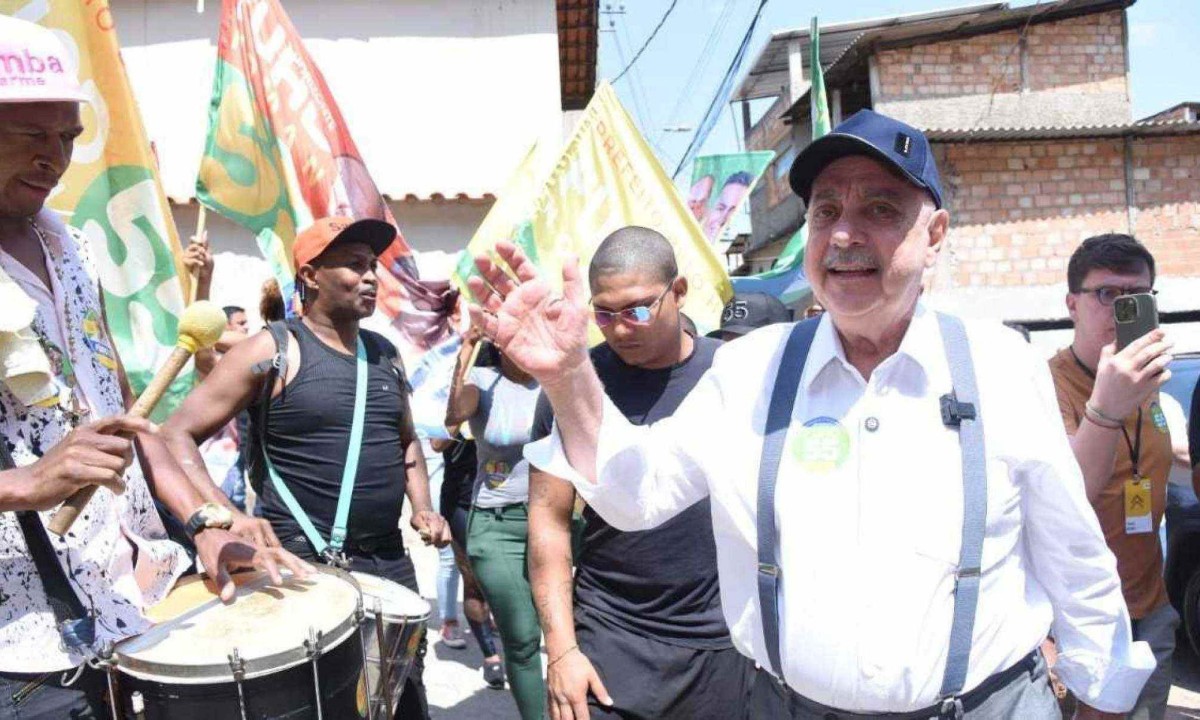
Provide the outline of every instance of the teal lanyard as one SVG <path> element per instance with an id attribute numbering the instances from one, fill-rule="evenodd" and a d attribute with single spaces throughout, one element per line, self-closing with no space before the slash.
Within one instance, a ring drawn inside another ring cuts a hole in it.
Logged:
<path id="1" fill-rule="evenodd" d="M 340 555 L 345 542 L 350 505 L 360 457 L 366 404 L 367 364 L 365 347 L 360 336 L 357 340 L 356 383 L 352 425 L 333 528 L 329 542 L 323 540 L 309 517 L 278 474 L 264 447 L 263 454 L 269 475 L 279 495 L 318 554 L 328 559 Z"/>

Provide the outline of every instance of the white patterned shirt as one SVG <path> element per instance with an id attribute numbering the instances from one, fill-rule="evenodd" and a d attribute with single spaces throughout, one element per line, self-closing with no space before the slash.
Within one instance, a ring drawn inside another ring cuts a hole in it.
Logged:
<path id="1" fill-rule="evenodd" d="M 150 626 L 142 610 L 161 599 L 189 563 L 184 550 L 168 539 L 137 462 L 125 473 L 126 490 L 120 497 L 100 487 L 65 538 L 48 534 L 74 590 L 85 606 L 95 610 L 97 641 L 114 641 L 142 632 Z M 39 305 L 33 326 L 46 347 L 58 383 L 69 385 L 72 372 L 80 404 L 88 410 L 88 421 L 124 412 L 111 340 L 101 318 L 97 275 L 88 260 L 84 235 L 64 225 L 52 212 L 44 210 L 35 219 L 46 241 L 43 247 L 52 287 L 47 288 L 34 274 L 0 249 L 0 264 Z M 0 513 L 0 672 L 47 672 L 77 666 L 83 658 L 62 648 L 54 618 L 14 513 Z M 5 442 L 19 467 L 32 463 L 65 437 L 72 427 L 67 407 L 25 407 L 0 383 L 0 442 Z M 39 513 L 47 523 L 52 511 Z"/>
<path id="2" fill-rule="evenodd" d="M 797 693 L 828 706 L 856 712 L 905 712 L 933 705 L 938 698 L 947 656 L 963 515 L 961 457 L 957 433 L 942 424 L 939 400 L 952 386 L 936 316 L 920 305 L 898 350 L 865 379 L 848 361 L 828 314 L 821 320 L 806 364 L 783 453 L 775 499 L 780 575 L 780 643 L 784 679 Z M 978 382 L 987 456 L 988 500 L 981 583 L 965 691 L 1020 661 L 1052 631 L 1059 644 L 1058 676 L 1081 700 L 1104 711 L 1125 712 L 1132 706 L 1155 663 L 1147 644 L 1133 641 L 1115 562 L 1085 495 L 1082 477 L 1065 435 L 1046 363 L 1015 333 L 997 324 L 966 323 Z M 774 325 L 733 341 L 718 351 L 713 366 L 672 417 L 648 427 L 634 427 L 605 399 L 597 454 L 597 483 L 588 482 L 567 466 L 558 432 L 524 451 L 531 464 L 573 481 L 581 496 L 608 522 L 624 532 L 651 528 L 710 495 L 724 615 L 738 650 L 768 667 L 757 588 L 757 480 L 767 404 L 790 325 Z"/>

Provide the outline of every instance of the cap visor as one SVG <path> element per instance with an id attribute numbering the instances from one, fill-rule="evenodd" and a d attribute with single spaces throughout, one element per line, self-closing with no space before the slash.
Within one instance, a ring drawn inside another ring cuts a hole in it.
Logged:
<path id="1" fill-rule="evenodd" d="M 916 178 L 887 154 L 872 144 L 858 137 L 846 134 L 830 133 L 814 141 L 798 155 L 789 172 L 789 181 L 794 193 L 800 197 L 808 206 L 812 186 L 818 174 L 829 164 L 842 157 L 853 155 L 867 155 L 895 169 L 916 186 L 928 190 L 927 184 Z"/>
<path id="2" fill-rule="evenodd" d="M 717 332 L 723 334 L 744 335 L 758 328 L 752 326 L 740 325 L 735 324 L 721 327 Z"/>
<path id="3" fill-rule="evenodd" d="M 396 228 L 387 222 L 373 219 L 363 219 L 354 222 L 341 231 L 327 247 L 348 242 L 356 242 L 368 245 L 377 257 L 384 253 L 397 237 Z"/>

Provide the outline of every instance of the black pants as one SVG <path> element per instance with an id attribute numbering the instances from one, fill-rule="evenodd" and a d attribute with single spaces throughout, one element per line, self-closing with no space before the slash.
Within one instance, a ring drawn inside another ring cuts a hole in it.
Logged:
<path id="1" fill-rule="evenodd" d="M 589 708 L 592 720 L 735 720 L 746 717 L 754 668 L 753 663 L 733 648 L 705 649 L 668 644 L 605 622 L 581 607 L 575 611 L 576 636 L 579 648 L 592 663 L 614 702 L 612 708 L 603 706 L 593 697 L 589 696 Z"/>
<path id="2" fill-rule="evenodd" d="M 393 547 L 379 548 L 369 553 L 359 550 L 347 550 L 346 554 L 350 562 L 350 570 L 371 574 L 397 583 L 414 592 L 419 592 L 413 562 L 401 544 Z M 415 657 L 413 669 L 406 681 L 394 716 L 395 720 L 429 720 L 429 710 L 423 678 L 424 660 L 427 650 L 427 641 L 423 636 Z M 310 544 L 302 535 L 280 540 L 286 550 L 310 562 L 318 562 L 319 558 Z"/>
<path id="3" fill-rule="evenodd" d="M 1057 702 L 1050 688 L 1046 663 L 1039 652 L 984 681 L 979 687 L 963 696 L 963 720 L 1060 720 L 1061 714 Z M 761 670 L 754 686 L 750 717 L 756 720 L 945 720 L 950 716 L 937 709 L 899 713 L 881 714 L 848 712 L 822 706 L 797 694 Z"/>
<path id="4" fill-rule="evenodd" d="M 103 673 L 87 668 L 80 677 L 68 687 L 62 684 L 64 673 L 69 680 L 75 670 L 43 674 L 0 673 L 0 720 L 106 720 L 111 716 L 106 704 L 107 682 Z"/>

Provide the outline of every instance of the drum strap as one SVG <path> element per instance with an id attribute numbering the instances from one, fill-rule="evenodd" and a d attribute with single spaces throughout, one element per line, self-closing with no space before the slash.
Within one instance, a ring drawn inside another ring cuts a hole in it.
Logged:
<path id="1" fill-rule="evenodd" d="M 335 518 L 329 542 L 321 538 L 315 526 L 276 470 L 269 457 L 265 443 L 262 448 L 264 463 L 276 490 L 318 554 L 326 558 L 340 554 L 346 539 L 350 504 L 357 473 L 362 444 L 366 405 L 368 365 L 364 343 L 360 334 L 356 343 L 356 387 L 351 430 L 343 472 Z M 260 431 L 265 438 L 266 428 L 261 426 Z"/>
<path id="2" fill-rule="evenodd" d="M 56 553 L 38 513 L 31 511 L 15 511 L 27 547 L 52 611 L 64 645 L 69 649 L 86 654 L 94 641 L 94 621 L 71 586 L 65 572 L 56 557 Z M 9 470 L 17 467 L 11 456 L 4 440 L 0 439 L 0 470 Z"/>

